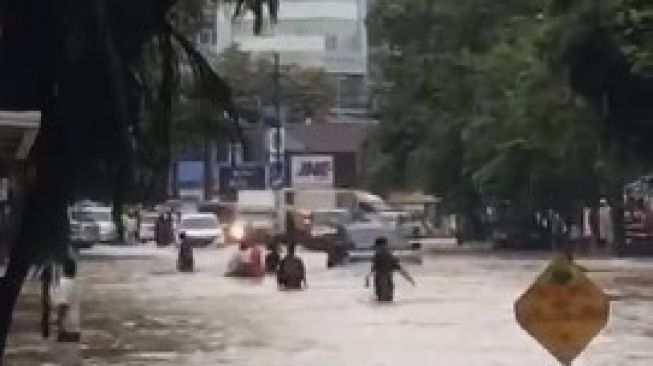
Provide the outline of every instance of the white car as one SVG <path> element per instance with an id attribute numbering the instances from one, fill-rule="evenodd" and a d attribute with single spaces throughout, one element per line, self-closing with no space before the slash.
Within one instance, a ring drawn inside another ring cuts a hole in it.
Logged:
<path id="1" fill-rule="evenodd" d="M 115 243 L 120 241 L 116 224 L 113 220 L 112 215 L 112 208 L 104 206 L 85 206 L 78 209 L 87 217 L 98 224 L 99 230 L 99 236 L 100 242 L 107 243 Z"/>
<path id="2" fill-rule="evenodd" d="M 225 245 L 225 238 L 223 230 L 220 226 L 216 215 L 211 213 L 189 213 L 182 215 L 179 227 L 177 232 L 185 234 L 185 240 L 189 241 L 194 246 Z"/>
<path id="3" fill-rule="evenodd" d="M 86 215 L 86 212 L 81 211 L 70 210 L 70 242 L 74 247 L 87 249 L 92 247 L 96 243 L 100 242 L 100 232 L 98 224 Z"/>

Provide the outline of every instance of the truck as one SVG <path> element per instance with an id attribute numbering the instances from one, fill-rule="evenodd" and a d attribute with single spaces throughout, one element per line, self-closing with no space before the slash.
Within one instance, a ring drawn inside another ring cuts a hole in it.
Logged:
<path id="1" fill-rule="evenodd" d="M 295 240 L 308 249 L 324 251 L 328 249 L 332 241 L 331 239 L 336 232 L 336 226 L 349 221 L 350 215 L 350 211 L 346 208 L 338 207 L 338 199 L 341 192 L 334 190 L 288 190 L 286 195 L 291 195 L 291 199 L 287 208 L 287 212 L 292 213 L 286 217 L 293 220 Z"/>
<path id="2" fill-rule="evenodd" d="M 393 211 L 391 207 L 387 205 L 381 197 L 365 191 L 360 190 L 342 189 L 301 189 L 287 189 L 285 192 L 286 204 L 295 215 L 295 224 L 301 225 L 301 214 L 316 211 L 345 210 L 349 212 L 353 219 L 364 220 L 378 219 L 385 212 Z"/>
<path id="3" fill-rule="evenodd" d="M 333 245 L 336 232 L 338 226 L 356 221 L 374 221 L 384 219 L 391 213 L 391 209 L 381 197 L 362 190 L 340 189 L 287 189 L 285 193 L 287 206 L 294 224 L 296 239 L 308 249 L 329 251 Z"/>
<path id="4" fill-rule="evenodd" d="M 246 240 L 255 242 L 268 244 L 281 232 L 281 228 L 278 217 L 276 192 L 271 190 L 242 190 L 238 192 L 236 206 L 234 221 L 229 230 L 228 238 L 232 241 L 237 241 Z"/>

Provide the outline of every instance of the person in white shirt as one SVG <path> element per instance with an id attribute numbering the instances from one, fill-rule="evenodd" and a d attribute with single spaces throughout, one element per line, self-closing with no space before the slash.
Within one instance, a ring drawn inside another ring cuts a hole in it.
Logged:
<path id="1" fill-rule="evenodd" d="M 63 264 L 63 275 L 55 292 L 56 298 L 56 323 L 58 328 L 57 333 L 55 349 L 56 357 L 60 365 L 70 366 L 81 365 L 81 361 L 79 345 L 80 339 L 80 295 L 79 286 L 76 279 L 77 269 L 76 262 L 72 259 L 66 259 Z"/>
<path id="2" fill-rule="evenodd" d="M 134 245 L 136 243 L 137 229 L 137 222 L 136 215 L 131 212 L 123 216 L 123 221 L 125 229 L 125 240 L 126 244 L 130 245 Z"/>
<path id="3" fill-rule="evenodd" d="M 600 243 L 610 249 L 612 248 L 614 241 L 614 232 L 612 218 L 612 210 L 610 206 L 605 198 L 600 200 L 600 205 L 598 213 L 598 222 L 599 230 L 598 235 Z"/>

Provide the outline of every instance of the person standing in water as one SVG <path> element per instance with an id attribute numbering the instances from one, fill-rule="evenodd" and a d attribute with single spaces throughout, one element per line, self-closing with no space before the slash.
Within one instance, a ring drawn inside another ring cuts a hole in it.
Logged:
<path id="1" fill-rule="evenodd" d="M 57 333 L 55 343 L 55 357 L 60 365 L 72 366 L 81 365 L 80 344 L 80 294 L 79 285 L 77 279 L 77 264 L 73 258 L 66 258 L 63 263 L 63 275 L 56 290 L 56 315 Z"/>
<path id="2" fill-rule="evenodd" d="M 375 253 L 373 258 L 371 271 L 365 278 L 366 287 L 369 287 L 369 280 L 372 275 L 374 276 L 374 288 L 377 301 L 382 302 L 392 302 L 394 298 L 394 289 L 393 272 L 398 271 L 410 284 L 415 285 L 415 282 L 408 272 L 400 265 L 399 261 L 391 252 L 388 247 L 388 243 L 386 238 L 382 237 L 375 240 Z"/>
<path id="3" fill-rule="evenodd" d="M 177 268 L 179 272 L 194 272 L 194 256 L 192 243 L 188 241 L 184 232 L 180 233 L 180 244 L 179 248 L 177 264 Z"/>
<path id="4" fill-rule="evenodd" d="M 295 244 L 288 244 L 287 253 L 280 263 L 277 274 L 277 281 L 280 289 L 287 290 L 300 290 L 308 286 L 306 276 L 305 266 L 301 258 L 300 258 L 295 255 Z"/>
<path id="5" fill-rule="evenodd" d="M 279 251 L 279 245 L 276 239 L 274 243 L 270 244 L 269 249 L 268 247 L 269 251 L 265 258 L 265 269 L 266 273 L 276 273 L 280 264 L 281 258 Z"/>
<path id="6" fill-rule="evenodd" d="M 241 242 L 238 247 L 238 251 L 233 254 L 228 264 L 227 275 L 237 277 L 246 277 L 248 274 L 248 269 L 251 260 L 251 256 L 250 249 L 246 242 Z"/>

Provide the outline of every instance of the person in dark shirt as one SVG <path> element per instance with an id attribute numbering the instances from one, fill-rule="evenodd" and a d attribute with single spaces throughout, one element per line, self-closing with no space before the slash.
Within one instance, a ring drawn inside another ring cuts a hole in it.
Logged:
<path id="1" fill-rule="evenodd" d="M 400 264 L 398 259 L 394 256 L 388 248 L 387 239 L 382 237 L 375 240 L 375 253 L 373 258 L 371 271 L 366 277 L 366 287 L 369 287 L 369 279 L 373 274 L 374 278 L 374 288 L 377 301 L 382 302 L 392 302 L 394 298 L 394 287 L 393 274 L 396 270 L 409 282 L 413 285 L 416 285 L 413 279 L 409 274 Z"/>
<path id="2" fill-rule="evenodd" d="M 269 246 L 269 252 L 265 258 L 265 269 L 266 273 L 276 273 L 279 267 L 281 259 L 278 242 L 274 241 L 276 242 Z"/>
<path id="3" fill-rule="evenodd" d="M 178 254 L 177 267 L 178 271 L 183 272 L 194 272 L 194 260 L 193 247 L 191 243 L 187 239 L 185 233 L 180 233 L 180 245 Z"/>
<path id="4" fill-rule="evenodd" d="M 277 281 L 280 289 L 287 290 L 302 290 L 302 284 L 305 289 L 308 286 L 306 278 L 305 266 L 302 260 L 295 255 L 295 244 L 288 244 L 287 255 L 281 260 L 277 274 Z"/>

